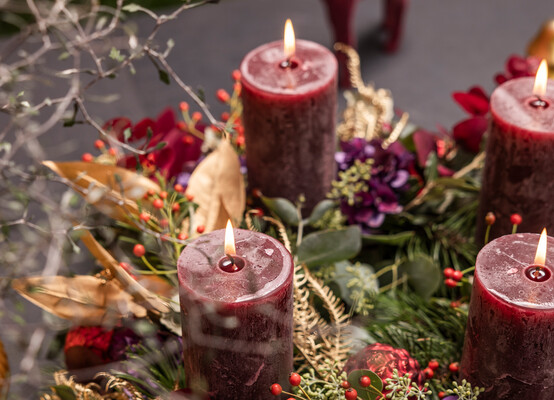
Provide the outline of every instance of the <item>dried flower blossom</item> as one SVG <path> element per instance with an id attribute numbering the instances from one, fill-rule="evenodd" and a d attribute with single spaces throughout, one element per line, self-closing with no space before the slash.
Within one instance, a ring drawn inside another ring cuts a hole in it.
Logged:
<path id="1" fill-rule="evenodd" d="M 398 142 L 393 143 L 390 147 L 384 150 L 379 139 L 368 142 L 357 137 L 348 142 L 341 142 L 341 151 L 336 153 L 335 159 L 338 165 L 338 178 L 333 184 L 331 197 L 340 200 L 341 211 L 347 217 L 349 224 L 358 224 L 366 234 L 382 225 L 387 214 L 399 213 L 402 209 L 398 196 L 408 188 L 408 180 L 414 157 Z"/>

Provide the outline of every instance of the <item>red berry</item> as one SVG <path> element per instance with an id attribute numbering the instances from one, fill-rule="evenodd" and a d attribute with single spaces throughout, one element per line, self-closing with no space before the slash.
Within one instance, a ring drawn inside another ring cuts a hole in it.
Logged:
<path id="1" fill-rule="evenodd" d="M 197 232 L 201 234 L 205 231 L 205 226 L 203 225 L 198 225 L 196 229 Z"/>
<path id="2" fill-rule="evenodd" d="M 161 199 L 158 198 L 153 200 L 153 206 L 158 209 L 160 209 L 164 207 L 164 203 L 162 199 Z"/>
<path id="3" fill-rule="evenodd" d="M 194 143 L 194 141 L 193 137 L 187 135 L 182 138 L 183 143 L 187 144 L 185 145 L 190 145 Z"/>
<path id="4" fill-rule="evenodd" d="M 271 393 L 276 396 L 280 395 L 282 392 L 282 386 L 276 383 L 272 385 L 271 384 L 270 391 Z"/>
<path id="5" fill-rule="evenodd" d="M 513 225 L 520 225 L 522 222 L 522 218 L 520 214 L 515 213 L 510 216 L 510 220 Z"/>
<path id="6" fill-rule="evenodd" d="M 493 212 L 488 212 L 485 217 L 485 221 L 487 225 L 491 225 L 495 223 L 496 218 Z"/>
<path id="7" fill-rule="evenodd" d="M 451 363 L 448 368 L 452 373 L 454 373 L 458 372 L 459 368 L 459 363 L 457 362 L 453 362 L 455 363 Z"/>
<path id="8" fill-rule="evenodd" d="M 242 85 L 238 82 L 236 82 L 233 86 L 233 90 L 238 94 L 236 95 L 240 95 L 242 89 Z"/>
<path id="9" fill-rule="evenodd" d="M 95 148 L 101 150 L 99 149 L 103 149 L 105 147 L 105 143 L 101 140 L 99 139 L 94 142 L 94 144 Z"/>
<path id="10" fill-rule="evenodd" d="M 182 131 L 187 131 L 187 126 L 185 122 L 183 121 L 179 121 L 177 124 L 177 128 L 181 130 Z"/>
<path id="11" fill-rule="evenodd" d="M 187 102 L 181 102 L 179 105 L 180 110 L 183 112 L 185 112 L 189 110 L 189 106 Z"/>
<path id="12" fill-rule="evenodd" d="M 180 193 L 183 192 L 184 189 L 182 185 L 177 183 L 177 184 L 174 185 L 174 190 Z"/>
<path id="13" fill-rule="evenodd" d="M 352 388 L 350 388 L 345 391 L 345 399 L 348 400 L 356 400 L 357 398 L 357 393 L 356 389 Z"/>
<path id="14" fill-rule="evenodd" d="M 446 268 L 443 272 L 445 278 L 452 278 L 455 271 L 454 269 L 449 267 L 450 268 Z"/>
<path id="15" fill-rule="evenodd" d="M 365 375 L 361 376 L 359 382 L 362 387 L 367 387 L 371 385 L 371 378 L 368 376 Z"/>
<path id="16" fill-rule="evenodd" d="M 299 386 L 301 381 L 301 376 L 297 373 L 294 372 L 290 374 L 289 379 L 289 383 L 293 386 Z"/>
<path id="17" fill-rule="evenodd" d="M 167 191 L 162 191 L 159 193 L 159 197 L 162 199 L 166 199 L 168 195 Z"/>
<path id="18" fill-rule="evenodd" d="M 453 288 L 457 286 L 457 281 L 449 278 L 445 280 L 445 283 L 447 287 Z"/>
<path id="19" fill-rule="evenodd" d="M 188 235 L 189 234 L 182 232 L 177 236 L 178 240 L 182 240 L 183 241 L 188 239 Z"/>
<path id="20" fill-rule="evenodd" d="M 194 121 L 200 121 L 202 118 L 202 114 L 199 112 L 194 112 L 191 117 L 193 120 Z"/>
<path id="21" fill-rule="evenodd" d="M 435 370 L 439 368 L 439 364 L 438 361 L 433 359 L 434 360 L 429 361 L 428 366 L 430 368 L 433 370 Z"/>
<path id="22" fill-rule="evenodd" d="M 455 270 L 452 276 L 452 277 L 454 280 L 459 281 L 463 278 L 463 274 L 462 271 Z"/>
<path id="23" fill-rule="evenodd" d="M 148 222 L 150 219 L 151 218 L 149 214 L 144 212 L 142 212 L 141 214 L 140 212 L 139 219 L 144 222 Z"/>
<path id="24" fill-rule="evenodd" d="M 92 162 L 94 158 L 91 153 L 84 153 L 81 158 L 83 162 Z"/>
<path id="25" fill-rule="evenodd" d="M 127 272 L 130 273 L 132 269 L 130 265 L 129 264 L 124 262 L 120 262 L 119 265 L 122 268 Z"/>
<path id="26" fill-rule="evenodd" d="M 186 198 L 188 202 L 193 201 L 194 197 L 192 194 L 186 194 Z"/>
<path id="27" fill-rule="evenodd" d="M 438 393 L 438 397 L 441 399 L 445 397 L 446 393 L 442 391 Z"/>
<path id="28" fill-rule="evenodd" d="M 231 115 L 227 112 L 223 112 L 220 117 L 223 122 L 229 121 L 228 120 L 230 116 Z"/>
<path id="29" fill-rule="evenodd" d="M 351 384 L 347 381 L 343 381 L 341 382 L 341 386 L 343 389 L 347 389 L 351 387 Z"/>
<path id="30" fill-rule="evenodd" d="M 423 370 L 423 371 L 426 376 L 426 378 L 430 378 L 429 379 L 433 377 L 434 375 L 434 370 L 428 367 Z"/>
<path id="31" fill-rule="evenodd" d="M 147 192 L 147 193 L 149 196 L 153 196 L 155 193 L 154 189 L 149 189 Z"/>
<path id="32" fill-rule="evenodd" d="M 233 70 L 231 75 L 233 80 L 237 81 L 241 79 L 241 74 L 239 70 Z"/>
<path id="33" fill-rule="evenodd" d="M 117 149 L 112 147 L 108 150 L 109 155 L 114 156 L 114 158 L 117 154 Z"/>
<path id="34" fill-rule="evenodd" d="M 180 204 L 178 203 L 174 203 L 172 206 L 172 210 L 173 212 L 177 212 L 180 211 Z"/>
<path id="35" fill-rule="evenodd" d="M 136 244 L 133 249 L 133 253 L 136 257 L 140 257 L 144 256 L 145 252 L 145 249 L 143 245 L 141 244 Z"/>
<path id="36" fill-rule="evenodd" d="M 256 198 L 261 198 L 263 195 L 260 189 L 255 188 L 255 189 L 252 190 L 252 195 Z"/>
<path id="37" fill-rule="evenodd" d="M 461 306 L 461 302 L 459 301 L 453 301 L 450 303 L 450 307 L 453 308 L 457 308 Z"/>
<path id="38" fill-rule="evenodd" d="M 238 138 L 237 136 L 236 142 L 237 146 L 241 146 L 244 145 L 245 141 L 245 140 L 244 136 L 239 136 Z"/>
<path id="39" fill-rule="evenodd" d="M 216 95 L 219 101 L 223 102 L 224 103 L 228 102 L 230 99 L 230 95 L 223 89 L 219 89 L 218 91 L 217 89 Z"/>
<path id="40" fill-rule="evenodd" d="M 164 228 L 168 227 L 169 226 L 169 222 L 168 219 L 164 218 L 159 221 L 161 227 Z"/>

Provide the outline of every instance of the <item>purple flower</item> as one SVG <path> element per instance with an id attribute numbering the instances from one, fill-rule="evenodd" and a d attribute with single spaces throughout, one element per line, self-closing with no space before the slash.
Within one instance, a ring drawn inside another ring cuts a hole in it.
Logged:
<path id="1" fill-rule="evenodd" d="M 414 156 L 403 147 L 399 142 L 395 142 L 386 149 L 383 149 L 381 140 L 373 140 L 368 142 L 358 137 L 348 142 L 341 142 L 341 151 L 337 152 L 335 156 L 339 172 L 338 180 L 334 183 L 331 195 L 339 200 L 342 213 L 347 217 L 348 223 L 360 225 L 364 233 L 370 233 L 382 225 L 387 214 L 395 214 L 402 211 L 399 196 L 409 188 L 410 169 L 413 168 Z"/>

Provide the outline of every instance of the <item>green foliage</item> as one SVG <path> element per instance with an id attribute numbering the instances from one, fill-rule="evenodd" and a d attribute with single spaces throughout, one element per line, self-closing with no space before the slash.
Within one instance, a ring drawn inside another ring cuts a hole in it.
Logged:
<path id="1" fill-rule="evenodd" d="M 334 270 L 329 277 L 328 275 L 326 280 L 335 282 L 340 290 L 342 299 L 351 307 L 352 312 L 362 315 L 368 315 L 370 310 L 374 308 L 374 304 L 379 290 L 379 284 L 372 267 L 358 262 L 354 264 L 347 261 L 335 263 Z"/>
<path id="2" fill-rule="evenodd" d="M 287 225 L 296 226 L 299 224 L 299 213 L 297 209 L 293 203 L 288 200 L 284 198 L 273 198 L 262 196 L 261 199 L 265 206 L 280 219 Z"/>
<path id="3" fill-rule="evenodd" d="M 428 255 L 420 254 L 416 254 L 413 259 L 404 261 L 399 267 L 399 270 L 407 274 L 409 283 L 416 293 L 425 299 L 429 299 L 439 286 L 442 279 L 442 275 L 439 268 Z"/>
<path id="4" fill-rule="evenodd" d="M 428 383 L 425 383 L 422 389 L 419 388 L 416 383 L 411 381 L 408 373 L 401 377 L 398 375 L 398 371 L 394 369 L 392 378 L 386 378 L 387 385 L 384 387 L 390 391 L 386 396 L 387 399 L 396 400 L 409 400 L 407 399 L 420 400 L 426 399 L 432 394 L 432 390 L 428 390 Z"/>
<path id="5" fill-rule="evenodd" d="M 480 393 L 484 392 L 484 388 L 474 387 L 472 389 L 472 385 L 464 379 L 460 386 L 457 382 L 453 382 L 454 389 L 447 390 L 447 394 L 451 395 L 453 394 L 458 396 L 458 400 L 476 400 Z"/>
<path id="6" fill-rule="evenodd" d="M 338 230 L 318 231 L 305 236 L 297 250 L 296 256 L 297 258 L 297 263 L 312 266 L 327 264 L 351 258 L 357 255 L 361 248 L 361 229 L 357 226 L 351 226 L 347 228 Z"/>
<path id="7" fill-rule="evenodd" d="M 404 348 L 422 365 L 426 365 L 431 359 L 435 359 L 442 365 L 446 365 L 461 358 L 467 313 L 467 308 L 452 308 L 448 299 L 433 298 L 427 301 L 412 293 L 406 293 L 399 291 L 392 291 L 378 297 L 376 304 L 370 315 L 372 319 L 367 328 L 373 342 L 389 344 L 397 348 Z"/>

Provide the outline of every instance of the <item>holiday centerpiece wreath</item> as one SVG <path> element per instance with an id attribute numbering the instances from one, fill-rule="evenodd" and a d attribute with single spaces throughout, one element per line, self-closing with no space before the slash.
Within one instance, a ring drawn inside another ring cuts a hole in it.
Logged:
<path id="1" fill-rule="evenodd" d="M 233 94 L 218 90 L 217 98 L 230 107 L 217 125 L 203 125 L 201 113 L 189 113 L 188 103 L 180 103 L 180 118 L 169 108 L 154 119 L 147 118 L 135 123 L 124 117 L 106 122 L 102 128 L 110 141 L 97 140 L 95 146 L 100 155 L 83 154 L 81 162 L 43 162 L 46 167 L 83 198 L 88 215 L 83 221 L 76 221 L 70 240 L 74 252 L 80 240 L 99 264 L 89 275 L 18 278 L 12 286 L 27 299 L 51 313 L 72 322 L 74 326 L 63 338 L 66 370 L 55 373 L 51 392 L 43 394 L 43 399 L 132 399 L 176 397 L 195 398 L 186 390 L 183 372 L 180 314 L 175 266 L 182 249 L 194 238 L 222 227 L 230 219 L 237 226 L 277 237 L 294 256 L 294 324 L 295 370 L 290 372 L 291 396 L 301 399 L 443 398 L 450 393 L 462 400 L 476 399 L 481 389 L 457 381 L 473 268 L 478 247 L 473 238 L 483 156 L 484 115 L 488 112 L 488 96 L 478 87 L 454 94 L 454 98 L 471 117 L 455 125 L 452 131 L 427 132 L 409 124 L 407 112 L 396 117 L 390 92 L 363 84 L 359 70 L 359 59 L 353 49 L 339 44 L 336 48 L 347 55 L 354 91 L 346 92 L 347 106 L 337 130 L 341 145 L 336 157 L 338 173 L 327 199 L 321 201 L 308 216 L 303 214 L 303 197 L 294 202 L 281 198 L 269 198 L 254 188 L 245 191 L 244 132 L 241 122 L 240 72 L 233 71 Z M 511 57 L 500 80 L 534 73 L 535 60 Z M 136 146 L 141 154 L 129 156 L 116 143 Z M 278 396 L 285 392 L 277 383 L 267 390 Z"/>

